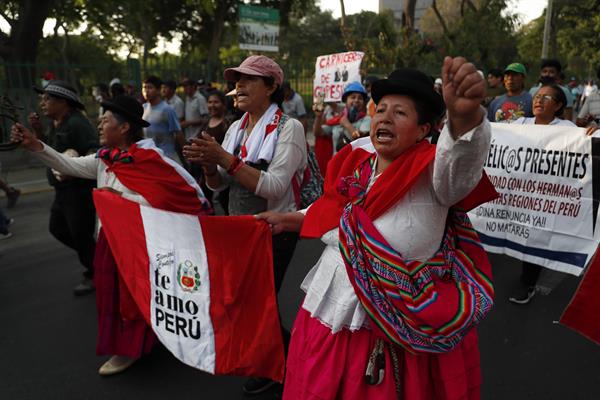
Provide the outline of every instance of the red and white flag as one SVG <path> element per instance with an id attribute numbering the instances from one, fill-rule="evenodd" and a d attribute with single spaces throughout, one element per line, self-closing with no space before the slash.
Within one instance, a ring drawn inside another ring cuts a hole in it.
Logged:
<path id="1" fill-rule="evenodd" d="M 191 366 L 210 373 L 265 377 L 281 382 L 284 374 L 284 353 L 274 287 L 271 235 L 267 225 L 251 216 L 231 217 L 205 217 L 165 211 L 137 204 L 112 193 L 98 190 L 93 193 L 96 209 L 122 277 L 138 308 L 159 339 L 178 359 Z"/>
<path id="2" fill-rule="evenodd" d="M 577 290 L 560 319 L 560 323 L 571 328 L 591 340 L 600 345 L 600 263 L 600 255 L 597 251 L 594 257 L 591 261 L 581 281 Z"/>

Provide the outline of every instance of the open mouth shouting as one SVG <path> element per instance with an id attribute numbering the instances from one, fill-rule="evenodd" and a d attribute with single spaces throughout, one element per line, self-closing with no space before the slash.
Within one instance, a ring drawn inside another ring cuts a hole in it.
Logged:
<path id="1" fill-rule="evenodd" d="M 392 141 L 394 137 L 394 135 L 392 131 L 386 128 L 378 128 L 375 133 L 376 140 L 380 143 L 386 143 Z"/>

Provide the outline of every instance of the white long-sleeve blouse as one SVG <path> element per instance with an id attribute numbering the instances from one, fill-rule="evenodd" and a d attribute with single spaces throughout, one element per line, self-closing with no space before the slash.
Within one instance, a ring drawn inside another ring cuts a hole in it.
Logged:
<path id="1" fill-rule="evenodd" d="M 452 136 L 447 125 L 443 129 L 437 144 L 435 160 L 409 191 L 397 204 L 375 220 L 374 224 L 389 244 L 407 260 L 427 260 L 438 250 L 445 230 L 445 224 L 449 207 L 463 199 L 478 183 L 482 175 L 484 161 L 489 151 L 491 136 L 491 129 L 489 123 L 485 117 L 481 124 L 455 140 Z M 307 293 L 302 307 L 331 329 L 333 333 L 345 328 L 356 330 L 369 325 L 365 312 L 356 295 L 348 277 L 338 245 L 338 227 L 322 235 L 321 240 L 327 245 L 316 264 L 307 275 L 300 287 Z M 364 138 L 354 145 L 370 151 L 374 150 L 369 138 Z M 372 175 L 370 187 L 377 177 Z"/>

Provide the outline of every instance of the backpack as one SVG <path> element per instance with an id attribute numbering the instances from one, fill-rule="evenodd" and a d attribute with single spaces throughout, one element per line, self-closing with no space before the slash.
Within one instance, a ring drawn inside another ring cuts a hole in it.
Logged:
<path id="1" fill-rule="evenodd" d="M 323 193 L 323 187 L 324 181 L 318 165 L 314 151 L 309 146 L 307 142 L 307 165 L 304 171 L 302 181 L 299 185 L 296 179 L 293 179 L 294 193 L 298 209 L 304 209 L 317 200 Z"/>
<path id="2" fill-rule="evenodd" d="M 307 207 L 319 198 L 323 193 L 323 187 L 324 181 L 318 165 L 314 151 L 309 146 L 307 142 L 307 165 L 302 175 L 302 180 L 297 179 L 296 174 L 292 178 L 292 186 L 296 205 L 299 210 Z M 277 135 L 279 136 L 282 128 L 290 117 L 284 113 L 279 122 L 277 129 Z"/>

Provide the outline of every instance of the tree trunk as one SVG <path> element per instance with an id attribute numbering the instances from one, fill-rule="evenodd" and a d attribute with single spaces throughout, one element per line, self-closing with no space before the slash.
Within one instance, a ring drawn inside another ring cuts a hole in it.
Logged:
<path id="1" fill-rule="evenodd" d="M 346 17 L 344 0 L 340 0 L 341 11 L 340 26 L 341 31 L 344 42 L 348 51 L 352 51 L 354 47 L 351 39 L 349 30 L 346 24 Z"/>
<path id="2" fill-rule="evenodd" d="M 551 58 L 557 58 L 558 56 L 557 32 L 558 30 L 558 16 L 560 12 L 560 8 L 562 7 L 563 3 L 555 0 L 554 3 L 552 12 L 551 27 L 549 42 L 550 48 L 550 52 Z"/>
<path id="3" fill-rule="evenodd" d="M 445 21 L 442 16 L 438 8 L 437 9 L 437 4 L 435 0 L 433 0 L 432 3 L 432 7 L 437 19 L 441 26 L 443 30 L 445 39 L 447 40 L 450 45 L 454 44 L 453 43 L 453 40 L 450 32 L 449 31 Z"/>
<path id="4" fill-rule="evenodd" d="M 416 0 L 407 0 L 404 4 L 403 12 L 402 17 L 402 27 L 408 29 L 406 30 L 414 31 L 416 27 L 415 26 L 415 16 Z"/>
<path id="5" fill-rule="evenodd" d="M 68 53 L 69 43 L 70 42 L 68 33 L 67 28 L 60 19 L 57 19 L 55 24 L 54 31 L 55 44 L 57 52 L 60 56 L 62 65 L 61 68 L 63 72 L 57 76 L 61 79 L 63 79 L 75 86 L 77 82 L 71 69 L 69 65 Z M 64 34 L 61 39 L 61 37 L 58 32 L 61 27 L 63 28 Z"/>
<path id="6" fill-rule="evenodd" d="M 36 77 L 35 64 L 39 42 L 43 36 L 42 29 L 45 21 L 49 14 L 55 0 L 23 0 L 19 2 L 18 19 L 9 21 L 11 27 L 10 36 L 5 34 L 0 36 L 0 56 L 5 63 L 5 67 L 8 86 L 11 88 L 30 88 L 35 83 Z"/>
<path id="7" fill-rule="evenodd" d="M 228 10 L 233 3 L 229 0 L 218 1 L 213 18 L 211 30 L 211 41 L 209 46 L 206 64 L 206 75 L 205 79 L 210 82 L 217 77 L 216 70 L 218 66 L 219 49 L 221 45 L 222 37 L 224 29 L 225 19 Z"/>
<path id="8" fill-rule="evenodd" d="M 142 44 L 143 48 L 142 53 L 142 69 L 144 76 L 148 76 L 148 60 L 150 48 L 151 41 L 149 29 L 142 28 Z"/>
<path id="9" fill-rule="evenodd" d="M 549 45 L 551 33 L 553 26 L 552 22 L 553 16 L 553 1 L 549 0 L 546 9 L 544 31 L 543 36 L 542 51 L 541 58 L 544 59 L 548 58 Z"/>

